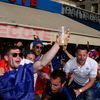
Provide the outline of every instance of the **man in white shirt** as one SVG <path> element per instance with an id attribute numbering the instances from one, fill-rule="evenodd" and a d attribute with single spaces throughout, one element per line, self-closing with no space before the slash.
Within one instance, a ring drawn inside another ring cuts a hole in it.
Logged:
<path id="1" fill-rule="evenodd" d="M 69 71 L 70 72 L 71 72 L 73 76 L 73 83 L 72 81 L 71 85 L 73 88 L 75 92 L 77 99 L 78 100 L 86 100 L 87 96 L 85 94 L 90 92 L 86 92 L 89 91 L 89 90 L 93 85 L 94 84 L 97 73 L 97 66 L 98 66 L 96 61 L 88 57 L 88 51 L 86 47 L 81 45 L 79 45 L 76 49 L 76 57 L 69 60 L 65 65 L 64 70 L 68 76 Z"/>

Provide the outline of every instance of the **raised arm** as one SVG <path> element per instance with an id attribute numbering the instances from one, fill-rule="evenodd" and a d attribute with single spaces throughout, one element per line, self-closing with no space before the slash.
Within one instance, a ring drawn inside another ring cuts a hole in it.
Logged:
<path id="1" fill-rule="evenodd" d="M 60 47 L 59 45 L 61 42 L 61 36 L 60 34 L 52 48 L 45 54 L 44 55 L 41 60 L 38 61 L 34 63 L 34 68 L 35 70 L 39 70 L 40 69 L 44 67 L 42 66 L 44 66 L 50 62 L 56 54 L 58 51 Z M 66 34 L 65 34 L 64 38 L 67 39 L 70 37 L 70 33 Z"/>
<path id="2" fill-rule="evenodd" d="M 63 46 L 63 50 L 68 57 L 70 59 L 74 57 L 67 51 L 67 46 Z"/>

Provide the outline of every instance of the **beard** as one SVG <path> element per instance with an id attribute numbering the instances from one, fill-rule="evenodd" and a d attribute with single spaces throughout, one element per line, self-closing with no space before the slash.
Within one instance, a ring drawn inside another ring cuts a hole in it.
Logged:
<path id="1" fill-rule="evenodd" d="M 84 65 L 86 61 L 86 59 L 77 59 L 77 61 L 80 65 Z"/>

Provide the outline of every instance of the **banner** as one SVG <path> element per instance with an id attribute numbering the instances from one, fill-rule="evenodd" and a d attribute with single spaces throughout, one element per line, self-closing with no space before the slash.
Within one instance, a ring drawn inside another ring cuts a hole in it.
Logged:
<path id="1" fill-rule="evenodd" d="M 46 30 L 33 28 L 25 27 L 23 27 L 15 25 L 1 24 L 0 25 L 0 37 L 6 38 L 10 38 L 21 39 L 33 40 L 33 35 L 35 35 L 39 36 L 41 40 L 46 41 L 55 41 L 56 39 L 57 34 L 58 36 L 57 32 L 54 32 Z"/>

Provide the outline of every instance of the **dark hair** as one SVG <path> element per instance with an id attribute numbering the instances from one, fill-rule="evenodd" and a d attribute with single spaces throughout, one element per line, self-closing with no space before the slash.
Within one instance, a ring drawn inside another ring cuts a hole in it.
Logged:
<path id="1" fill-rule="evenodd" d="M 28 54 L 34 54 L 35 55 L 33 51 L 31 50 L 25 50 L 24 53 L 24 57 L 26 58 Z"/>
<path id="2" fill-rule="evenodd" d="M 76 48 L 76 52 L 79 50 L 86 50 L 88 52 L 89 51 L 86 45 L 78 45 Z"/>
<path id="3" fill-rule="evenodd" d="M 18 46 L 8 46 L 5 51 L 5 55 L 9 53 L 10 50 L 15 49 L 19 49 L 21 51 Z"/>
<path id="4" fill-rule="evenodd" d="M 58 76 L 61 80 L 61 84 L 63 84 L 66 80 L 66 73 L 64 71 L 60 70 L 55 70 L 51 73 L 50 77 L 54 79 L 58 78 Z"/>

